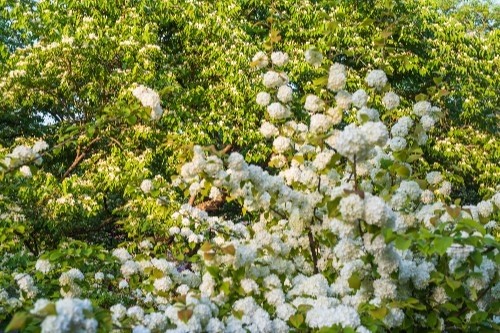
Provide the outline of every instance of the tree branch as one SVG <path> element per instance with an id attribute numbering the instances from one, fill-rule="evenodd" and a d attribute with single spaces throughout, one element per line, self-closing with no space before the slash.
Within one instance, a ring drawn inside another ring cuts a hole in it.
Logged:
<path id="1" fill-rule="evenodd" d="M 63 175 L 61 179 L 64 179 L 69 176 L 69 175 L 79 164 L 84 158 L 86 156 L 90 149 L 93 144 L 100 140 L 100 139 L 99 135 L 98 137 L 94 138 L 83 150 L 80 154 L 79 148 L 77 149 L 77 153 L 74 161 L 73 162 Z"/>

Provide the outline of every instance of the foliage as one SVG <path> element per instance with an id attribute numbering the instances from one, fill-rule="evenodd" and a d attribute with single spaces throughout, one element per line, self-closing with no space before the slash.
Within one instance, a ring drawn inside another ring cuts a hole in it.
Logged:
<path id="1" fill-rule="evenodd" d="M 498 119 L 498 7 L 474 1 L 280 1 L 250 0 L 228 1 L 182 1 L 122 0 L 113 2 L 60 0 L 31 2 L 6 0 L 0 16 L 0 120 L 0 329 L 33 331 L 51 331 L 58 325 L 66 330 L 155 332 L 177 327 L 181 331 L 236 331 L 242 327 L 251 331 L 494 331 L 498 330 L 498 192 L 500 146 L 495 138 Z"/>

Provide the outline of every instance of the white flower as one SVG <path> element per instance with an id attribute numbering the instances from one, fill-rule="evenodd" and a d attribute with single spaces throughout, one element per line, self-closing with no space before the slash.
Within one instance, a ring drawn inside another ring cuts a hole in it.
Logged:
<path id="1" fill-rule="evenodd" d="M 40 153 L 40 152 L 45 150 L 49 148 L 49 146 L 44 140 L 40 140 L 36 142 L 35 143 L 32 149 L 34 153 Z"/>
<path id="2" fill-rule="evenodd" d="M 102 272 L 96 272 L 94 276 L 94 278 L 96 281 L 100 281 L 99 282 L 104 280 L 104 273 Z"/>
<path id="3" fill-rule="evenodd" d="M 405 316 L 403 311 L 401 309 L 397 308 L 391 308 L 390 307 L 389 312 L 383 320 L 386 325 L 391 328 L 401 326 L 403 322 Z"/>
<path id="4" fill-rule="evenodd" d="M 31 170 L 29 166 L 25 165 L 22 165 L 19 170 L 22 175 L 23 176 L 27 178 L 31 178 L 32 176 Z"/>
<path id="5" fill-rule="evenodd" d="M 369 87 L 372 87 L 377 89 L 378 90 L 382 89 L 387 83 L 388 80 L 386 75 L 384 71 L 380 70 L 371 70 L 367 75 L 365 79 L 365 80 Z"/>
<path id="6" fill-rule="evenodd" d="M 293 92 L 292 88 L 287 85 L 282 85 L 284 86 L 280 86 L 278 90 L 277 95 L 278 100 L 279 100 L 284 103 L 288 103 L 288 102 L 292 101 L 293 96 Z"/>
<path id="7" fill-rule="evenodd" d="M 435 121 L 431 116 L 427 115 L 423 115 L 420 120 L 420 123 L 425 131 L 428 131 L 434 127 Z"/>
<path id="8" fill-rule="evenodd" d="M 172 281 L 168 276 L 164 276 L 164 277 L 157 279 L 154 282 L 154 286 L 156 290 L 165 292 L 169 290 L 172 286 Z"/>
<path id="9" fill-rule="evenodd" d="M 276 152 L 281 154 L 286 152 L 287 151 L 292 148 L 292 143 L 290 139 L 282 136 L 278 136 L 273 142 L 273 147 Z"/>
<path id="10" fill-rule="evenodd" d="M 269 88 L 273 88 L 278 87 L 282 85 L 288 81 L 286 77 L 283 73 L 280 73 L 270 70 L 263 75 L 263 83 L 265 87 Z"/>
<path id="11" fill-rule="evenodd" d="M 410 129 L 413 125 L 413 121 L 410 117 L 404 116 L 406 117 L 401 117 L 396 124 L 395 123 L 391 129 L 391 135 L 394 137 L 398 136 L 400 137 L 404 137 L 408 134 Z"/>
<path id="12" fill-rule="evenodd" d="M 362 125 L 360 128 L 361 131 L 370 145 L 378 145 L 382 147 L 385 145 L 388 139 L 388 132 L 386 126 L 381 122 L 373 122 L 369 121 Z"/>
<path id="13" fill-rule="evenodd" d="M 315 114 L 311 116 L 310 121 L 310 129 L 309 127 L 310 132 L 320 134 L 318 133 L 323 133 L 329 130 L 333 124 L 332 123 L 331 118 L 322 114 Z"/>
<path id="14" fill-rule="evenodd" d="M 287 108 L 280 103 L 276 102 L 271 104 L 266 108 L 271 119 L 278 120 L 280 120 L 288 118 L 291 114 L 291 113 L 288 108 Z"/>
<path id="15" fill-rule="evenodd" d="M 304 107 L 308 112 L 314 113 L 319 112 L 324 110 L 325 104 L 323 100 L 322 100 L 318 97 L 314 95 L 307 95 Z"/>
<path id="16" fill-rule="evenodd" d="M 311 328 L 316 328 L 329 327 L 337 324 L 344 328 L 350 327 L 355 328 L 359 326 L 361 321 L 359 316 L 356 310 L 349 306 L 343 305 L 339 305 L 333 308 L 321 307 L 316 307 L 308 311 L 306 317 L 306 321 L 307 325 Z"/>
<path id="17" fill-rule="evenodd" d="M 52 266 L 49 260 L 42 259 L 38 259 L 35 265 L 35 269 L 38 271 L 43 272 L 41 273 L 46 274 L 48 273 L 52 270 Z"/>
<path id="18" fill-rule="evenodd" d="M 396 151 L 400 151 L 406 148 L 407 143 L 405 138 L 401 137 L 393 137 L 393 138 L 389 140 L 389 145 L 391 149 L 392 150 L 398 152 Z"/>
<path id="19" fill-rule="evenodd" d="M 149 249 L 153 248 L 153 245 L 150 240 L 146 239 L 142 241 L 139 244 L 139 248 L 144 249 Z"/>
<path id="20" fill-rule="evenodd" d="M 261 69 L 268 66 L 269 61 L 267 56 L 264 52 L 260 51 L 256 53 L 252 59 L 252 63 L 254 64 L 257 69 Z"/>
<path id="21" fill-rule="evenodd" d="M 147 179 L 146 179 L 142 181 L 140 187 L 143 192 L 143 193 L 148 194 L 153 188 L 153 184 L 151 180 Z"/>
<path id="22" fill-rule="evenodd" d="M 260 133 L 267 139 L 279 135 L 279 132 L 277 128 L 272 124 L 266 121 L 267 122 L 263 122 L 260 128 Z"/>
<path id="23" fill-rule="evenodd" d="M 327 88 L 330 90 L 334 91 L 338 91 L 344 88 L 346 81 L 347 81 L 346 70 L 345 66 L 341 64 L 337 63 L 335 63 L 330 67 L 328 80 L 327 84 Z"/>
<path id="24" fill-rule="evenodd" d="M 360 123 L 363 123 L 367 121 L 375 121 L 373 122 L 379 121 L 379 112 L 375 109 L 364 107 L 362 107 L 357 113 L 357 118 Z"/>
<path id="25" fill-rule="evenodd" d="M 321 64 L 323 57 L 321 53 L 315 48 L 309 48 L 305 53 L 305 60 L 310 64 L 316 67 L 319 67 Z"/>
<path id="26" fill-rule="evenodd" d="M 133 96 L 137 98 L 141 103 L 144 107 L 148 107 L 152 109 L 151 113 L 151 117 L 154 121 L 162 117 L 163 111 L 158 93 L 151 89 L 142 85 L 138 85 L 132 92 Z"/>
<path id="27" fill-rule="evenodd" d="M 493 206 L 491 202 L 489 201 L 482 201 L 477 204 L 477 208 L 479 215 L 486 218 L 490 216 L 493 212 Z"/>
<path id="28" fill-rule="evenodd" d="M 356 194 L 352 194 L 346 197 L 345 197 L 340 200 L 340 211 L 343 217 L 346 222 L 354 222 L 358 219 L 362 219 L 364 212 L 364 201 Z"/>
<path id="29" fill-rule="evenodd" d="M 438 190 L 439 193 L 445 196 L 449 196 L 451 192 L 452 187 L 450 182 L 446 181 L 444 181 L 441 185 L 441 186 Z"/>
<path id="30" fill-rule="evenodd" d="M 119 259 L 122 262 L 124 262 L 132 258 L 132 257 L 125 248 L 118 248 L 113 250 L 112 255 Z"/>
<path id="31" fill-rule="evenodd" d="M 344 110 L 349 108 L 352 101 L 352 99 L 351 94 L 343 90 L 339 90 L 335 97 L 336 103 L 338 107 Z"/>
<path id="32" fill-rule="evenodd" d="M 424 190 L 421 195 L 421 199 L 422 203 L 427 204 L 429 204 L 433 202 L 434 200 L 434 195 L 432 191 L 428 190 Z"/>
<path id="33" fill-rule="evenodd" d="M 129 284 L 128 284 L 127 280 L 123 279 L 121 281 L 120 279 L 119 286 L 118 284 L 119 289 L 124 289 L 128 288 Z"/>
<path id="34" fill-rule="evenodd" d="M 256 97 L 256 103 L 259 105 L 263 107 L 267 106 L 270 102 L 271 98 L 270 94 L 266 92 L 259 92 Z"/>
<path id="35" fill-rule="evenodd" d="M 377 196 L 367 195 L 365 198 L 365 204 L 364 219 L 368 224 L 372 225 L 376 225 L 380 227 L 384 226 L 389 216 L 388 208 L 383 200 Z"/>
<path id="36" fill-rule="evenodd" d="M 400 99 L 398 95 L 391 91 L 392 92 L 387 92 L 382 99 L 382 103 L 387 110 L 392 110 L 398 107 L 400 103 Z"/>
<path id="37" fill-rule="evenodd" d="M 368 94 L 362 89 L 358 89 L 353 95 L 352 93 L 351 100 L 352 104 L 358 108 L 365 106 L 368 100 Z"/>
<path id="38" fill-rule="evenodd" d="M 271 59 L 274 65 L 278 66 L 278 67 L 286 65 L 287 61 L 288 63 L 289 58 L 287 54 L 282 52 L 273 52 L 271 55 Z"/>
<path id="39" fill-rule="evenodd" d="M 420 101 L 416 103 L 415 103 L 413 107 L 413 113 L 418 116 L 421 117 L 428 114 L 430 112 L 431 108 L 431 104 L 427 101 Z"/>
<path id="40" fill-rule="evenodd" d="M 393 281 L 389 279 L 378 279 L 373 282 L 374 291 L 374 295 L 379 298 L 382 299 L 387 299 L 391 300 L 396 298 L 397 294 L 397 288 Z"/>
<path id="41" fill-rule="evenodd" d="M 358 162 L 365 159 L 371 147 L 360 129 L 353 124 L 352 124 L 345 127 L 343 131 L 338 134 L 335 138 L 334 147 L 341 155 L 346 157 L 353 162 L 355 155 Z"/>
<path id="42" fill-rule="evenodd" d="M 342 121 L 343 111 L 341 108 L 337 107 L 333 108 L 334 107 L 331 107 L 326 110 L 326 114 L 329 116 L 332 123 L 332 125 L 336 125 L 340 123 Z"/>

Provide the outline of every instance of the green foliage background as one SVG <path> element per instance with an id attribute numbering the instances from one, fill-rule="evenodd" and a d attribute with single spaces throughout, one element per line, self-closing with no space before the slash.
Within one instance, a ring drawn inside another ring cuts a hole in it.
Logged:
<path id="1" fill-rule="evenodd" d="M 414 100 L 427 99 L 444 110 L 446 116 L 436 128 L 437 139 L 425 148 L 419 171 L 440 168 L 454 185 L 453 197 L 470 204 L 492 194 L 500 176 L 500 146 L 496 139 L 498 118 L 499 64 L 498 6 L 482 2 L 436 1 L 271 1 L 249 0 L 205 1 L 163 1 L 141 0 L 98 1 L 92 0 L 22 1 L 2 0 L 0 31 L 0 120 L 0 152 L 5 155 L 17 144 L 31 144 L 38 138 L 44 138 L 54 149 L 44 156 L 45 163 L 33 178 L 11 177 L 2 186 L 2 228 L 13 228 L 24 225 L 23 243 L 35 252 L 54 247 L 62 240 L 71 238 L 111 245 L 129 238 L 152 237 L 159 240 L 171 224 L 170 213 L 187 198 L 166 186 L 195 144 L 221 149 L 228 144 L 245 155 L 247 160 L 265 165 L 270 147 L 257 131 L 264 113 L 255 106 L 254 99 L 258 89 L 258 79 L 249 66 L 250 59 L 260 49 L 286 51 L 292 60 L 287 67 L 297 93 L 314 92 L 321 96 L 322 79 L 311 79 L 327 75 L 323 66 L 312 72 L 300 61 L 306 48 L 315 46 L 326 55 L 325 63 L 341 62 L 350 68 L 348 88 L 360 87 L 366 70 L 379 67 L 388 73 L 393 90 L 403 98 L 403 112 L 408 112 Z M 143 84 L 159 91 L 166 114 L 157 122 L 150 122 L 148 112 L 129 93 L 134 84 Z M 147 198 L 138 187 L 144 178 L 153 178 L 157 190 Z M 402 114 L 383 114 L 383 119 L 394 119 Z M 301 115 L 301 105 L 295 105 L 294 113 Z M 303 87 L 295 82 L 307 82 Z"/>

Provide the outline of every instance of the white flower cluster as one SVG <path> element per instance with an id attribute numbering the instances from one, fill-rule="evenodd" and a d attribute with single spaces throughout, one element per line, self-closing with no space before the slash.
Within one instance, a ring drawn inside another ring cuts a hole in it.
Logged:
<path id="1" fill-rule="evenodd" d="M 156 120 L 160 119 L 163 114 L 163 110 L 161 106 L 161 101 L 159 96 L 157 92 L 143 85 L 139 85 L 132 90 L 133 96 L 137 98 L 141 103 L 145 107 L 151 108 L 151 119 Z"/>
<path id="2" fill-rule="evenodd" d="M 344 88 L 345 85 L 347 80 L 346 71 L 346 69 L 344 65 L 337 63 L 335 63 L 330 67 L 328 79 L 327 88 L 333 91 L 338 91 Z"/>
<path id="3" fill-rule="evenodd" d="M 22 164 L 34 162 L 35 164 L 40 165 L 43 160 L 40 154 L 43 151 L 49 148 L 48 144 L 44 140 L 39 140 L 31 147 L 24 145 L 20 145 L 15 147 L 12 152 L 5 157 L 3 161 L 3 165 L 7 168 L 15 168 L 23 165 L 20 170 L 22 174 L 26 177 L 31 177 L 31 172 L 28 166 Z"/>
<path id="4" fill-rule="evenodd" d="M 60 291 L 62 296 L 69 297 L 78 297 L 81 292 L 81 288 L 77 285 L 76 281 L 80 281 L 84 279 L 84 275 L 78 268 L 73 268 L 66 272 L 63 272 L 59 278 L 59 283 L 61 287 Z"/>
<path id="5" fill-rule="evenodd" d="M 44 299 L 37 300 L 31 312 L 32 314 L 44 317 L 41 327 L 41 333 L 66 332 L 89 332 L 87 333 L 97 332 L 98 326 L 97 320 L 88 316 L 93 310 L 91 302 L 87 299 L 83 300 L 75 298 L 66 298 L 55 301 L 55 304 L 48 300 Z M 50 307 L 55 307 L 55 312 L 54 314 Z"/>

